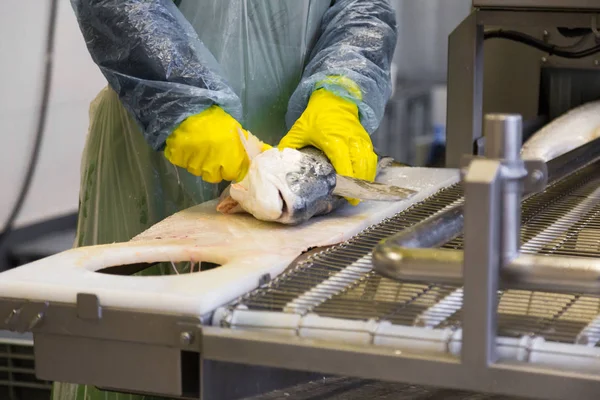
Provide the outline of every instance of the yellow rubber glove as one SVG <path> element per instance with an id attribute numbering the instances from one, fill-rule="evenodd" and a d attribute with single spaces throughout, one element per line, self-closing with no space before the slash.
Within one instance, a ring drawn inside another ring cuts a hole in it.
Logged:
<path id="1" fill-rule="evenodd" d="M 360 123 L 357 104 L 336 95 L 326 89 L 318 89 L 311 95 L 306 109 L 285 137 L 281 141 L 278 147 L 299 149 L 308 146 L 316 147 L 325 153 L 332 163 L 337 173 L 341 175 L 371 181 L 375 180 L 377 165 L 377 156 L 374 152 L 370 136 Z M 340 80 L 351 88 L 347 80 L 343 82 L 344 78 L 332 77 L 331 80 Z M 355 199 L 347 199 L 351 204 L 356 205 L 360 202 Z M 349 93 L 356 94 L 353 90 Z"/>
<path id="2" fill-rule="evenodd" d="M 238 128 L 248 137 L 248 132 L 242 129 L 241 125 L 221 108 L 217 106 L 212 106 L 203 112 L 185 119 L 166 140 L 165 157 L 172 163 L 187 170 L 197 176 L 201 176 L 204 181 L 211 183 L 218 183 L 223 180 L 240 182 L 247 173 L 249 166 L 249 160 L 239 136 Z"/>

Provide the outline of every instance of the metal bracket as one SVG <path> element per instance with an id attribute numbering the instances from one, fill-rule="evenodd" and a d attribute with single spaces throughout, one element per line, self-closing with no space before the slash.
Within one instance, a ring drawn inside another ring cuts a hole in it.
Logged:
<path id="1" fill-rule="evenodd" d="M 78 293 L 76 302 L 77 306 L 77 313 L 78 317 L 82 319 L 93 320 L 100 320 L 102 317 L 102 309 L 100 305 L 99 300 L 97 296 L 93 294 Z"/>
<path id="2" fill-rule="evenodd" d="M 544 190 L 548 183 L 548 168 L 547 163 L 541 160 L 521 160 L 523 172 L 513 177 L 518 179 L 522 178 L 524 194 L 538 193 Z M 488 159 L 484 156 L 468 155 L 464 155 L 461 161 L 460 173 L 462 181 L 464 181 L 468 170 L 474 160 Z M 508 171 L 514 167 L 511 162 L 501 161 L 503 169 L 503 174 L 506 179 Z"/>
<path id="3" fill-rule="evenodd" d="M 143 392 L 172 397 L 179 397 L 191 392 L 194 396 L 199 393 L 200 373 L 189 376 L 189 370 L 199 369 L 201 357 L 200 351 L 202 343 L 200 318 L 193 318 L 174 315 L 164 315 L 101 307 L 98 297 L 94 294 L 79 293 L 75 304 L 63 304 L 5 299 L 0 298 L 0 328 L 19 332 L 32 331 L 34 335 L 34 344 L 36 359 L 36 375 L 42 380 L 82 383 L 124 391 Z M 151 378 L 159 375 L 162 379 Z"/>

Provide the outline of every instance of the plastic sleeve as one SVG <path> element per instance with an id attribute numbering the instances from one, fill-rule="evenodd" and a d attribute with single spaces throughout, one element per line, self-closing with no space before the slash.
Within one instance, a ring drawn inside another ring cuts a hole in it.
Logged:
<path id="1" fill-rule="evenodd" d="M 303 112 L 313 91 L 321 87 L 328 89 L 343 97 L 355 102 L 358 106 L 362 124 L 369 133 L 373 133 L 379 126 L 392 91 L 390 70 L 397 39 L 397 29 L 395 12 L 388 0 L 337 0 L 324 15 L 321 27 L 321 35 L 311 54 L 300 83 L 290 100 L 285 121 L 290 128 Z M 361 96 L 357 96 L 345 86 L 328 83 L 327 77 L 340 76 L 351 79 L 360 88 Z"/>
<path id="2" fill-rule="evenodd" d="M 200 40 L 193 28 L 183 16 L 172 0 L 70 0 L 91 56 L 125 107 L 132 115 L 142 130 L 147 142 L 156 150 L 163 149 L 166 138 L 187 117 L 201 112 L 213 104 L 217 104 L 239 121 L 242 114 L 241 101 L 222 76 L 219 65 L 213 56 Z"/>

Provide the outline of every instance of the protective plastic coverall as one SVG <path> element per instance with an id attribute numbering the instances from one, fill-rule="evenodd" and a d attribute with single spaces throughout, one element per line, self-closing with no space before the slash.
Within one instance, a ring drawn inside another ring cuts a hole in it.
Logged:
<path id="1" fill-rule="evenodd" d="M 199 113 L 214 103 L 219 105 L 266 143 L 276 144 L 302 113 L 317 83 L 332 75 L 346 76 L 359 85 L 363 97 L 359 101 L 343 88 L 331 84 L 325 88 L 356 103 L 359 108 L 361 123 L 370 134 L 378 127 L 391 91 L 389 70 L 396 41 L 395 13 L 387 0 L 130 0 L 71 0 L 90 53 L 109 82 L 109 87 L 100 93 L 90 108 L 90 130 L 82 161 L 79 222 L 76 245 L 81 246 L 126 241 L 173 213 L 216 197 L 224 186 L 209 184 L 168 162 L 161 151 L 169 134 L 187 117 Z M 94 387 L 55 383 L 54 400 L 89 399 L 150 399 L 150 397 L 101 392 Z M 165 267 L 147 273 L 169 273 Z"/>

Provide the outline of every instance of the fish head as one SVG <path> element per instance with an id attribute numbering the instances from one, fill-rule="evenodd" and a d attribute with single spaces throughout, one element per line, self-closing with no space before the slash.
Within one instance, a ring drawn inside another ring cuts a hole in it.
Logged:
<path id="1" fill-rule="evenodd" d="M 231 186 L 230 195 L 247 212 L 251 214 L 256 218 L 265 221 L 274 221 L 286 224 L 298 224 L 323 211 L 333 199 L 332 193 L 336 183 L 335 170 L 325 157 L 321 158 L 315 155 L 288 148 L 281 150 L 274 148 L 257 155 L 253 158 L 247 175 L 242 181 Z"/>

